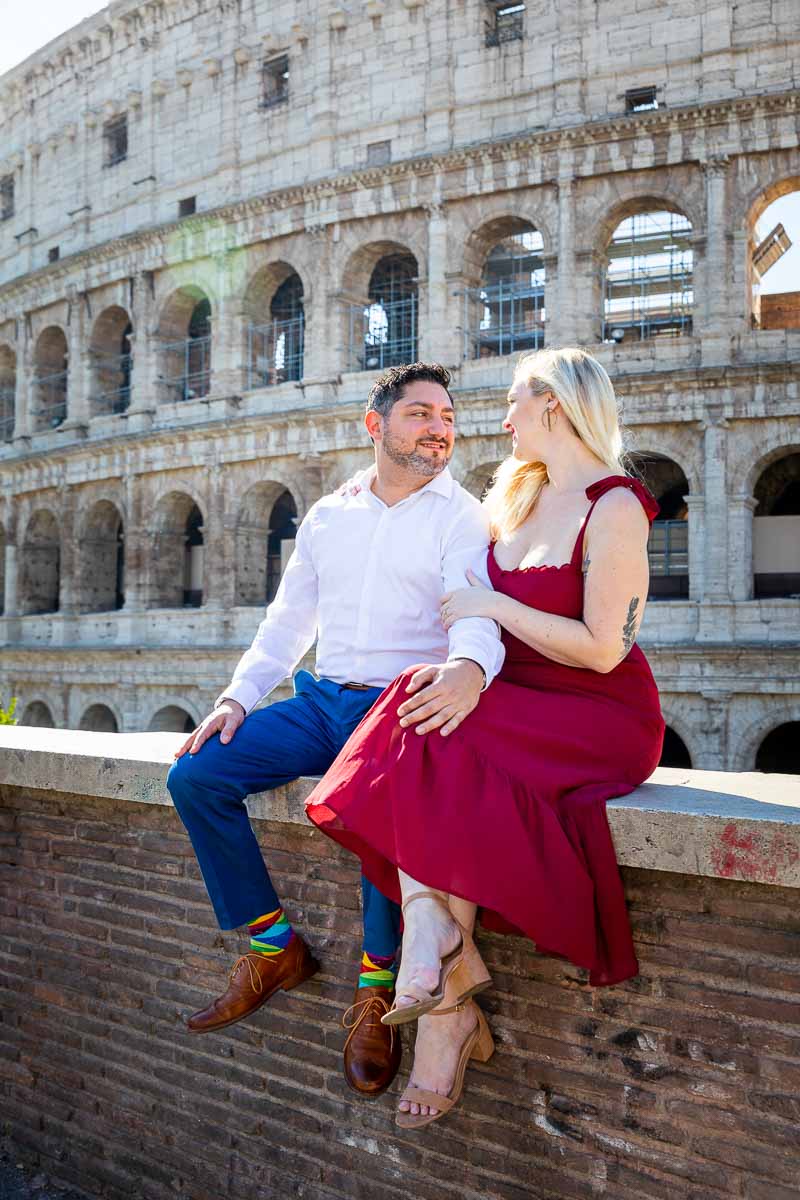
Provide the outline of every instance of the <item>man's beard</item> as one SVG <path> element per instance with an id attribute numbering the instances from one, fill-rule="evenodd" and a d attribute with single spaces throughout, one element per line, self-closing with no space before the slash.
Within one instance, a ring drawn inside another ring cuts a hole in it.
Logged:
<path id="1" fill-rule="evenodd" d="M 404 451 L 391 435 L 385 432 L 382 441 L 383 451 L 393 463 L 413 474 L 432 477 L 441 472 L 447 465 L 450 455 L 446 444 L 442 442 L 441 447 L 443 453 L 440 459 L 435 460 L 426 456 L 415 449 L 411 451 Z"/>

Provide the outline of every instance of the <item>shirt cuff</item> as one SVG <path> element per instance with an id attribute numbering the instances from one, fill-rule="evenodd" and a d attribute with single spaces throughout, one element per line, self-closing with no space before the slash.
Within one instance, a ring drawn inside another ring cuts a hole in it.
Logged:
<path id="1" fill-rule="evenodd" d="M 257 686 L 251 682 L 246 680 L 232 682 L 217 698 L 214 704 L 214 709 L 225 699 L 233 699 L 243 707 L 246 716 L 254 708 L 261 698 L 261 694 Z"/>
<path id="2" fill-rule="evenodd" d="M 452 648 L 448 656 L 448 661 L 455 661 L 461 659 L 469 659 L 478 664 L 484 672 L 485 680 L 481 690 L 486 690 L 494 679 L 499 670 L 502 660 L 498 663 L 498 655 L 489 655 L 485 646 L 461 641 L 457 647 Z"/>

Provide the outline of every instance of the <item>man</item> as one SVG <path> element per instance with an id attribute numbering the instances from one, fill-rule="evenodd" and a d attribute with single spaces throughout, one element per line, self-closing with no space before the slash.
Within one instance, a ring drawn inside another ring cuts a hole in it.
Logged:
<path id="1" fill-rule="evenodd" d="M 276 787 L 304 774 L 323 774 L 384 687 L 412 663 L 427 663 L 414 675 L 411 719 L 419 733 L 452 731 L 471 710 L 502 665 L 503 651 L 495 623 L 478 617 L 458 621 L 446 634 L 438 613 L 441 593 L 466 584 L 465 572 L 485 559 L 489 525 L 480 505 L 453 480 L 447 468 L 454 446 L 454 411 L 445 367 L 418 363 L 387 369 L 370 390 L 365 423 L 375 450 L 375 464 L 312 507 L 298 530 L 296 544 L 274 601 L 216 705 L 180 749 L 166 783 L 190 835 L 220 928 L 248 927 L 251 949 L 234 963 L 226 992 L 188 1020 L 191 1032 L 214 1031 L 251 1014 L 280 989 L 289 990 L 319 969 L 301 936 L 293 930 L 276 893 L 249 822 L 244 800 L 249 793 Z M 400 909 L 362 879 L 364 940 L 344 1065 L 347 1083 L 362 1094 L 375 1097 L 389 1086 L 400 1064 L 400 1041 L 379 1018 L 393 1002 Z M 317 679 L 303 670 L 295 678 L 295 697 L 254 711 L 253 707 L 292 671 L 317 637 Z"/>

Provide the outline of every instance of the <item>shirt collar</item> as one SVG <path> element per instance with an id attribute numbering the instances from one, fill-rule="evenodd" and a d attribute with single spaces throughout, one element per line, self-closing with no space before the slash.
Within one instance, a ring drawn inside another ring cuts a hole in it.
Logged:
<path id="1" fill-rule="evenodd" d="M 454 486 L 454 482 L 448 466 L 441 471 L 435 476 L 422 488 L 410 495 L 408 499 L 430 492 L 440 495 L 447 499 L 451 497 Z M 371 491 L 371 486 L 377 471 L 374 463 L 353 477 L 354 484 L 374 495 Z"/>

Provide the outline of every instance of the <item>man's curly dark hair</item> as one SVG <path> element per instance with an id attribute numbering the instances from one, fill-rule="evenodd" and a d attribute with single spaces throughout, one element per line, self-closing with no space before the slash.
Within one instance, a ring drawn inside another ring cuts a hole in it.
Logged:
<path id="1" fill-rule="evenodd" d="M 449 390 L 451 379 L 450 373 L 442 364 L 432 363 L 416 362 L 387 368 L 375 381 L 370 390 L 367 403 L 367 411 L 377 411 L 382 417 L 387 417 L 395 403 L 403 397 L 406 388 L 409 384 L 420 381 L 436 383 L 443 387 L 452 401 Z"/>

